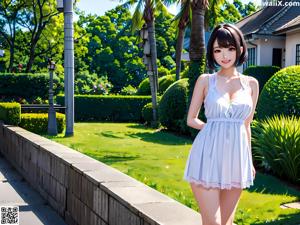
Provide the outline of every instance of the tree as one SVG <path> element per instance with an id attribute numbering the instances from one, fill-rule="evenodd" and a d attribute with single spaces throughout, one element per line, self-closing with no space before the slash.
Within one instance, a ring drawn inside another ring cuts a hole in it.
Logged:
<path id="1" fill-rule="evenodd" d="M 25 29 L 27 29 L 30 34 L 29 47 L 29 58 L 26 67 L 26 72 L 30 72 L 36 56 L 35 51 L 39 40 L 40 40 L 42 33 L 46 28 L 47 25 L 51 22 L 53 17 L 59 13 L 56 9 L 56 0 L 30 0 L 26 6 L 26 7 L 22 12 L 20 17 L 19 24 Z"/>
<path id="2" fill-rule="evenodd" d="M 18 25 L 18 21 L 20 17 L 21 10 L 26 6 L 26 2 L 22 0 L 16 0 L 18 1 L 10 0 L 4 0 L 0 2 L 0 33 L 3 38 L 8 46 L 9 48 L 10 53 L 9 66 L 9 71 L 12 71 L 13 67 L 14 60 L 15 48 L 16 33 L 20 28 Z"/>
<path id="3" fill-rule="evenodd" d="M 134 13 L 132 17 L 132 30 L 140 29 L 144 20 L 148 33 L 148 37 L 150 45 L 151 59 L 151 69 L 154 74 L 149 74 L 149 78 L 150 82 L 152 99 L 153 117 L 153 123 L 156 127 L 157 123 L 157 102 L 156 95 L 158 87 L 157 61 L 156 39 L 155 36 L 155 27 L 154 18 L 156 10 L 161 11 L 167 11 L 165 4 L 169 6 L 172 2 L 172 0 L 128 0 L 124 5 L 125 7 L 129 7 L 137 3 Z"/>

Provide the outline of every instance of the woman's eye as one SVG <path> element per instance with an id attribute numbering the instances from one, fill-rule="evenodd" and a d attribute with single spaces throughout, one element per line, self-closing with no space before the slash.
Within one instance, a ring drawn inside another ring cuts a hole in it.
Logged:
<path id="1" fill-rule="evenodd" d="M 228 49 L 231 51 L 235 51 L 235 49 L 236 48 L 232 47 Z"/>
<path id="2" fill-rule="evenodd" d="M 219 53 L 221 51 L 219 50 L 214 50 L 214 53 Z"/>

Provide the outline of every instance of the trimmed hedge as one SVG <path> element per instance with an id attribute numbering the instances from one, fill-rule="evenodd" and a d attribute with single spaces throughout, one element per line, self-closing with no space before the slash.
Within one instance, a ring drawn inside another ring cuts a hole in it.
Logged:
<path id="1" fill-rule="evenodd" d="M 243 74 L 252 76 L 256 78 L 258 80 L 259 84 L 259 92 L 260 94 L 262 90 L 267 81 L 277 72 L 280 70 L 280 67 L 276 66 L 249 66 L 243 73 Z"/>
<path id="2" fill-rule="evenodd" d="M 130 122 L 128 121 L 136 122 L 140 122 L 143 120 L 142 115 L 142 109 L 144 105 L 151 101 L 151 96 L 133 96 L 111 95 L 106 96 L 100 95 L 74 95 L 75 121 L 109 121 Z M 57 103 L 64 106 L 64 96 L 59 95 L 57 98 Z M 159 95 L 156 100 L 159 102 Z"/>
<path id="3" fill-rule="evenodd" d="M 176 81 L 175 74 L 173 75 L 168 75 L 158 78 L 158 85 L 159 87 L 158 94 L 162 95 L 169 86 Z M 137 95 L 151 95 L 151 91 L 150 87 L 149 78 L 145 78 L 140 84 L 138 88 Z"/>
<path id="4" fill-rule="evenodd" d="M 159 119 L 162 125 L 167 127 L 170 130 L 177 131 L 181 132 L 181 126 L 180 124 L 186 113 L 187 105 L 188 79 L 186 78 L 177 81 L 170 86 L 165 92 L 161 99 L 158 109 L 159 115 Z"/>
<path id="5" fill-rule="evenodd" d="M 261 92 L 257 106 L 257 115 L 256 115 L 258 119 L 263 119 L 267 117 L 270 117 L 276 114 L 277 115 L 283 114 L 284 115 L 296 115 L 298 118 L 300 115 L 300 66 L 289 66 L 277 72 L 266 84 Z"/>
<path id="6" fill-rule="evenodd" d="M 145 105 L 144 106 L 142 109 L 142 116 L 144 120 L 147 124 L 151 124 L 152 119 L 153 117 L 152 102 L 148 103 Z"/>
<path id="7" fill-rule="evenodd" d="M 23 113 L 25 114 L 21 114 L 21 121 L 19 125 L 21 127 L 25 129 L 34 133 L 41 134 L 47 134 L 48 128 L 48 114 L 46 113 Z M 65 115 L 61 113 L 56 113 L 57 123 L 57 129 L 58 133 L 62 133 L 65 127 Z"/>
<path id="8" fill-rule="evenodd" d="M 17 125 L 20 123 L 21 119 L 21 105 L 18 103 L 0 103 L 0 120 L 1 120 L 6 124 L 13 125 Z"/>
<path id="9" fill-rule="evenodd" d="M 39 97 L 43 99 L 48 99 L 49 87 L 49 74 L 45 73 L 46 74 L 21 74 L 23 73 L 17 74 L 8 73 L 6 74 L 0 73 L 0 97 L 9 98 L 15 98 L 16 101 L 19 97 L 29 100 Z M 54 82 L 53 87 L 56 95 L 62 89 L 59 79 L 55 74 L 53 81 Z"/>

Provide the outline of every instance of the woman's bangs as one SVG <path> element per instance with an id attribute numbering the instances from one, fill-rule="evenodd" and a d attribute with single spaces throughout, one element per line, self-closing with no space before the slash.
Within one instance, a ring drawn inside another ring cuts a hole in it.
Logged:
<path id="1" fill-rule="evenodd" d="M 231 33 L 226 29 L 222 28 L 224 29 L 220 28 L 222 29 L 219 29 L 216 35 L 216 39 L 218 43 L 218 46 L 222 48 L 230 48 L 228 47 L 232 46 L 236 47 L 235 40 Z"/>

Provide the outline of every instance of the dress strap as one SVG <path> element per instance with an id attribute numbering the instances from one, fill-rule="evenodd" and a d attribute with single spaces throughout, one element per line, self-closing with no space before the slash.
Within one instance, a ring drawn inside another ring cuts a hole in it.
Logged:
<path id="1" fill-rule="evenodd" d="M 243 75 L 239 73 L 240 78 L 241 82 L 242 85 L 244 89 L 246 89 L 250 88 L 249 81 L 249 77 L 245 75 Z"/>
<path id="2" fill-rule="evenodd" d="M 217 73 L 212 73 L 214 74 L 210 74 L 209 77 L 209 87 L 208 88 L 209 90 L 214 88 L 215 82 L 215 74 Z"/>

